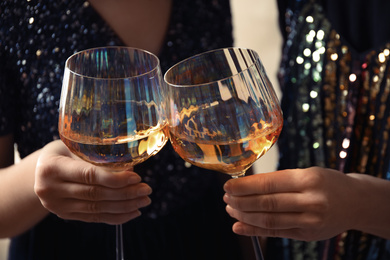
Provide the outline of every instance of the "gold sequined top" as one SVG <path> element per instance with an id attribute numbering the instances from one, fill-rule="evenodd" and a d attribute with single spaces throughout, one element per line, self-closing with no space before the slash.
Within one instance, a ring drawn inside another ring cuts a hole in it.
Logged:
<path id="1" fill-rule="evenodd" d="M 381 178 L 390 179 L 390 147 L 389 143 L 390 121 L 390 34 L 386 35 L 388 42 L 381 42 L 377 45 L 368 45 L 368 49 L 359 49 L 348 35 L 339 33 L 349 26 L 346 20 L 343 25 L 336 19 L 329 17 L 333 15 L 328 8 L 336 6 L 336 1 L 279 1 L 280 5 L 285 5 L 283 23 L 286 34 L 282 64 L 279 74 L 283 94 L 282 105 L 285 125 L 279 141 L 280 157 L 280 169 L 315 166 L 321 166 L 335 169 L 345 172 L 353 172 L 372 175 Z M 326 241 L 305 243 L 300 241 L 272 239 L 272 243 L 278 248 L 283 246 L 284 250 L 276 250 L 273 259 L 388 259 L 390 250 L 390 242 L 383 239 L 355 231 L 350 231 Z M 358 5 L 363 6 L 363 1 L 347 1 L 351 7 L 350 11 Z M 361 26 L 362 32 L 371 33 L 375 24 L 370 24 L 366 29 Z M 377 24 L 375 26 L 383 26 L 385 31 L 390 28 L 389 24 Z M 348 20 L 348 13 L 340 13 L 341 17 Z M 385 9 L 388 5 L 377 5 Z M 373 1 L 371 7 L 380 1 Z M 367 16 L 362 21 L 368 21 Z"/>

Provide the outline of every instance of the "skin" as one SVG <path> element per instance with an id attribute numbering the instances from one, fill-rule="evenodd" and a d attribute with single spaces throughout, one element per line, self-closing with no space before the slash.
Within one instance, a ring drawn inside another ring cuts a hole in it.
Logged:
<path id="1" fill-rule="evenodd" d="M 118 224 L 126 222 L 140 215 L 138 208 L 144 207 L 150 204 L 150 199 L 146 196 L 151 194 L 152 191 L 150 187 L 144 183 L 140 183 L 141 179 L 136 173 L 130 171 L 118 172 L 114 173 L 95 166 L 78 159 L 63 145 L 61 141 L 56 141 L 45 147 L 37 162 L 36 171 L 36 177 L 34 189 L 44 207 L 50 211 L 55 213 L 60 217 L 66 219 L 82 220 L 88 222 L 102 222 L 110 224 Z"/>
<path id="2" fill-rule="evenodd" d="M 233 231 L 238 234 L 249 236 L 283 237 L 307 241 L 321 240 L 330 238 L 350 229 L 358 230 L 385 238 L 390 240 L 390 206 L 389 202 L 390 194 L 390 182 L 385 180 L 366 175 L 353 173 L 347 174 L 334 170 L 317 167 L 303 169 L 294 169 L 254 175 L 242 178 L 227 181 L 224 186 L 226 193 L 223 200 L 227 203 L 226 211 L 234 218 L 238 220 L 233 226 Z"/>
<path id="3" fill-rule="evenodd" d="M 171 13 L 172 0 L 115 0 L 114 2 L 103 0 L 92 0 L 89 1 L 94 8 L 107 22 L 114 30 L 126 45 L 147 50 L 153 53 L 158 54 L 163 43 L 168 26 Z"/>

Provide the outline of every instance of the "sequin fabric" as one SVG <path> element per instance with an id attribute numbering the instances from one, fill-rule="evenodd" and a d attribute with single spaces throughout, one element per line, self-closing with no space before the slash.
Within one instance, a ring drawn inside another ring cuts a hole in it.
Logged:
<path id="1" fill-rule="evenodd" d="M 295 5 L 287 9 L 285 14 L 286 28 L 288 35 L 285 45 L 282 64 L 279 75 L 283 92 L 282 107 L 284 113 L 285 125 L 279 140 L 280 158 L 280 168 L 310 167 L 316 165 L 336 169 L 345 172 L 356 172 L 390 180 L 389 170 L 390 152 L 389 148 L 390 112 L 390 43 L 364 53 L 357 53 L 334 28 L 326 16 L 322 6 L 316 1 L 295 1 Z M 280 244 L 285 250 L 282 259 L 389 259 L 389 241 L 355 231 L 350 231 L 330 240 L 318 242 L 305 242 L 284 239 Z"/>

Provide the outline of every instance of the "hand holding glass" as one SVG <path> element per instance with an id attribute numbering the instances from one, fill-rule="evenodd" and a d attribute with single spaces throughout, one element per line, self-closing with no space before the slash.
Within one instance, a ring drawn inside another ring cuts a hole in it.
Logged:
<path id="1" fill-rule="evenodd" d="M 73 55 L 66 61 L 59 112 L 59 135 L 69 150 L 84 160 L 115 172 L 129 170 L 135 165 L 144 161 L 158 152 L 166 144 L 167 136 L 165 110 L 162 93 L 162 78 L 158 59 L 155 55 L 142 50 L 124 47 L 105 47 L 82 51 Z M 123 253 L 122 232 L 121 225 L 117 225 L 117 260 L 124 259 Z"/>
<path id="2" fill-rule="evenodd" d="M 225 48 L 203 53 L 187 59 L 175 65 L 166 72 L 164 79 L 168 85 L 169 100 L 168 113 L 170 139 L 175 151 L 186 161 L 203 168 L 214 170 L 228 174 L 235 178 L 244 176 L 247 169 L 251 167 L 253 163 L 269 150 L 277 140 L 282 128 L 283 123 L 282 114 L 277 97 L 267 76 L 258 54 L 253 50 L 237 48 Z M 261 250 L 257 238 L 253 238 L 257 259 L 262 259 Z"/>

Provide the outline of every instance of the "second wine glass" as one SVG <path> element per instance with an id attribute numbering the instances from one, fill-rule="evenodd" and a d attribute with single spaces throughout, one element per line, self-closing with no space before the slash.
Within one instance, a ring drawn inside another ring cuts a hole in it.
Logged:
<path id="1" fill-rule="evenodd" d="M 59 111 L 59 133 L 62 140 L 71 151 L 82 159 L 91 163 L 108 169 L 113 172 L 128 170 L 135 165 L 144 161 L 155 154 L 163 147 L 167 140 L 166 120 L 162 86 L 163 82 L 158 57 L 144 50 L 124 47 L 102 47 L 79 52 L 71 56 L 66 62 Z M 122 225 L 116 225 L 117 242 L 117 260 L 123 260 Z"/>
<path id="2" fill-rule="evenodd" d="M 214 170 L 228 174 L 235 178 L 244 176 L 247 169 L 251 167 L 253 163 L 269 150 L 277 140 L 282 128 L 283 123 L 282 114 L 277 97 L 257 53 L 253 50 L 240 48 L 226 48 L 207 52 L 189 58 L 175 65 L 166 72 L 164 79 L 168 86 L 169 101 L 168 112 L 170 139 L 175 150 L 185 161 L 203 168 Z M 252 237 L 257 259 L 263 259 L 261 249 L 257 237 Z"/>

